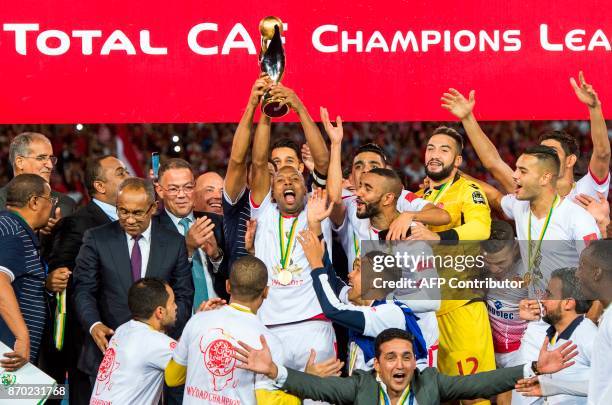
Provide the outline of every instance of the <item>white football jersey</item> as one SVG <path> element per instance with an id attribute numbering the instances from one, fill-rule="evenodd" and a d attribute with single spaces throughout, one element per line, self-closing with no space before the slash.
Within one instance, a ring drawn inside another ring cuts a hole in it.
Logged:
<path id="1" fill-rule="evenodd" d="M 281 216 L 276 203 L 272 202 L 271 193 L 268 193 L 260 205 L 255 207 L 251 199 L 251 217 L 257 219 L 258 223 L 255 241 L 255 255 L 264 262 L 268 270 L 268 280 L 269 292 L 267 297 L 258 312 L 259 317 L 265 325 L 277 325 L 310 319 L 321 314 L 322 311 L 313 288 L 310 274 L 311 269 L 307 259 L 297 238 L 300 231 L 307 229 L 307 215 L 306 208 L 296 217 L 285 218 Z M 284 231 L 283 239 L 287 247 L 288 237 L 294 221 L 297 221 L 294 235 L 286 270 L 291 274 L 290 279 L 279 278 L 281 267 L 280 227 Z M 330 259 L 332 242 L 330 221 L 327 217 L 321 224 Z"/>
<path id="2" fill-rule="evenodd" d="M 605 179 L 601 180 L 595 178 L 589 169 L 587 173 L 582 178 L 577 181 L 567 197 L 571 198 L 573 200 L 574 197 L 579 194 L 586 194 L 591 196 L 597 198 L 597 192 L 603 193 L 607 199 L 610 187 L 610 174 L 608 174 Z"/>
<path id="3" fill-rule="evenodd" d="M 90 401 L 90 405 L 117 404 L 158 404 L 163 388 L 164 371 L 170 360 L 176 343 L 173 339 L 162 333 L 153 329 L 147 324 L 134 320 L 130 320 L 117 328 L 109 343 L 98 372 Z"/>
<path id="4" fill-rule="evenodd" d="M 541 257 L 538 274 L 534 274 L 529 285 L 530 296 L 541 298 L 546 288 L 552 272 L 557 269 L 567 267 L 577 267 L 580 254 L 590 240 L 600 239 L 601 235 L 594 218 L 584 209 L 568 198 L 564 198 L 557 202 L 553 210 L 541 247 Z M 505 195 L 501 201 L 501 206 L 506 216 L 515 221 L 517 237 L 519 241 L 521 255 L 524 265 L 528 266 L 529 261 L 528 245 L 528 229 L 530 209 L 530 201 L 521 201 L 516 199 L 515 195 Z M 537 218 L 531 215 L 531 242 L 536 246 L 547 217 Z"/>
<path id="5" fill-rule="evenodd" d="M 270 348 L 273 359 L 277 364 L 284 364 L 282 347 L 280 342 L 248 308 L 234 304 L 230 304 L 215 310 L 196 313 L 187 323 L 173 356 L 174 362 L 187 367 L 187 372 L 183 404 L 231 404 L 256 405 L 255 388 L 273 389 L 273 382 L 261 375 L 236 367 L 237 360 L 233 356 L 239 340 L 256 349 L 261 349 L 260 335 L 264 335 L 267 344 Z"/>
<path id="6" fill-rule="evenodd" d="M 589 378 L 588 401 L 588 405 L 603 405 L 612 403 L 612 305 L 608 305 L 600 321 L 598 331 L 594 338 L 593 349 L 593 355 L 591 363 L 591 370 Z"/>

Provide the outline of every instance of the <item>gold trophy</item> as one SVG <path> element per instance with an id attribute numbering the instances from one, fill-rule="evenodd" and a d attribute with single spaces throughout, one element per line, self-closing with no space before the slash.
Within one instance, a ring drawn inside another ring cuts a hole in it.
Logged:
<path id="1" fill-rule="evenodd" d="M 261 35 L 261 48 L 259 56 L 259 60 L 261 71 L 266 73 L 275 83 L 279 83 L 283 75 L 285 67 L 285 56 L 281 38 L 283 27 L 282 21 L 277 17 L 269 16 L 264 18 L 260 21 L 259 28 Z M 289 111 L 289 107 L 285 104 L 281 104 L 281 100 L 276 99 L 267 92 L 262 97 L 261 109 L 264 114 L 271 118 L 277 118 L 286 115 Z"/>

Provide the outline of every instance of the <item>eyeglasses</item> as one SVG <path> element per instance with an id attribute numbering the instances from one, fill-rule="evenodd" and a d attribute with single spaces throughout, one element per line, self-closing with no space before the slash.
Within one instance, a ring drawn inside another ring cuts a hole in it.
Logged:
<path id="1" fill-rule="evenodd" d="M 56 156 L 52 155 L 39 155 L 37 156 L 21 156 L 21 157 L 30 159 L 34 159 L 38 161 L 40 163 L 45 163 L 49 160 L 53 166 L 57 163 L 58 159 Z"/>
<path id="2" fill-rule="evenodd" d="M 152 203 L 146 211 L 141 210 L 133 211 L 129 211 L 123 208 L 117 208 L 117 212 L 119 219 L 120 219 L 124 220 L 130 218 L 128 217 L 133 217 L 134 219 L 139 221 L 145 219 L 145 218 L 149 213 L 154 205 Z"/>
<path id="3" fill-rule="evenodd" d="M 53 206 L 55 206 L 57 203 L 59 199 L 58 197 L 49 196 L 49 197 L 38 195 L 34 196 L 34 197 L 46 199 L 46 200 L 50 201 Z"/>
<path id="4" fill-rule="evenodd" d="M 179 194 L 182 190 L 186 195 L 191 195 L 195 190 L 195 186 L 193 183 L 189 183 L 180 187 L 178 186 L 172 185 L 167 188 L 162 187 L 160 184 L 160 188 L 165 191 L 164 192 L 168 194 L 168 196 L 175 196 Z"/>

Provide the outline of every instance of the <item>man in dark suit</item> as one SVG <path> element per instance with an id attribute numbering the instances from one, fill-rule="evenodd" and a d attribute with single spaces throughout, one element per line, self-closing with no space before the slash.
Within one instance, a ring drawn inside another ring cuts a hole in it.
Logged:
<path id="1" fill-rule="evenodd" d="M 85 232 L 82 246 L 77 257 L 74 272 L 74 301 L 80 323 L 88 336 L 78 362 L 79 369 L 89 375 L 91 380 L 95 379 L 103 353 L 107 349 L 109 337 L 114 334 L 114 329 L 131 319 L 127 301 L 128 291 L 133 282 L 143 277 L 156 277 L 166 280 L 175 292 L 177 308 L 177 324 L 169 334 L 177 339 L 191 313 L 193 297 L 193 286 L 184 238 L 151 220 L 155 209 L 155 192 L 151 181 L 136 178 L 128 178 L 119 185 L 117 200 L 118 221 Z"/>
<path id="2" fill-rule="evenodd" d="M 225 243 L 223 229 L 223 217 L 214 213 L 194 211 L 195 191 L 195 179 L 191 165 L 184 160 L 174 158 L 161 165 L 158 175 L 158 182 L 156 189 L 164 207 L 155 218 L 159 223 L 168 229 L 185 236 L 186 243 L 192 267 L 192 275 L 195 291 L 193 308 L 195 312 L 201 303 L 211 298 L 229 298 L 225 288 L 225 283 L 228 278 L 227 260 L 222 249 Z"/>
<path id="3" fill-rule="evenodd" d="M 63 381 L 68 372 L 70 404 L 88 404 L 92 390 L 88 376 L 77 369 L 77 362 L 86 337 L 78 321 L 72 299 L 74 291 L 70 276 L 75 267 L 75 261 L 81 247 L 84 233 L 88 230 L 117 220 L 116 201 L 119 184 L 130 175 L 122 161 L 112 156 L 106 155 L 90 160 L 87 165 L 85 175 L 85 184 L 92 200 L 88 205 L 79 209 L 72 215 L 62 218 L 54 231 L 54 243 L 48 262 L 49 270 L 61 273 L 63 277 L 57 278 L 55 283 L 47 286 L 50 292 L 59 293 L 66 290 L 66 311 L 63 344 L 60 350 L 52 338 L 56 322 L 50 322 L 50 329 L 46 340 L 43 344 L 44 361 L 39 364 L 44 371 L 58 381 Z M 51 315 L 54 316 L 58 303 L 55 298 L 51 304 Z"/>
<path id="4" fill-rule="evenodd" d="M 552 351 L 547 350 L 547 340 L 541 348 L 538 361 L 529 364 L 463 376 L 449 376 L 439 373 L 436 368 L 427 368 L 421 372 L 417 369 L 413 348 L 413 336 L 405 330 L 391 328 L 383 331 L 376 337 L 375 344 L 374 370 L 367 372 L 358 370 L 349 378 L 331 377 L 319 377 L 288 368 L 274 363 L 264 337 L 261 335 L 262 349 L 257 350 L 241 342 L 234 356 L 239 362 L 238 367 L 265 375 L 272 380 L 277 388 L 299 397 L 335 403 L 362 405 L 369 404 L 401 404 L 436 405 L 446 401 L 481 398 L 487 398 L 514 388 L 518 380 L 536 375 L 554 373 L 575 364 L 570 360 L 577 355 L 576 347 L 570 340 Z"/>

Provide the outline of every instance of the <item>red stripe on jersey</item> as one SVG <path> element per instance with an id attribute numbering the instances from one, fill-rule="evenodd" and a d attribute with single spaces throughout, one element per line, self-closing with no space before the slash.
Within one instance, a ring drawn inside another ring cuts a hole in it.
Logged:
<path id="1" fill-rule="evenodd" d="M 410 202 L 412 203 L 414 200 L 418 198 L 419 197 L 415 194 L 411 192 L 409 192 L 405 195 L 405 199 Z"/>
<path id="2" fill-rule="evenodd" d="M 249 197 L 250 203 L 252 207 L 256 209 L 260 207 L 260 205 L 255 203 L 253 200 L 252 194 L 250 192 Z"/>
<path id="3" fill-rule="evenodd" d="M 609 175 L 609 171 L 606 175 L 604 179 L 600 179 L 594 175 L 589 165 L 588 171 L 590 175 L 593 179 L 598 185 L 601 185 L 608 182 Z"/>
<path id="4" fill-rule="evenodd" d="M 584 236 L 583 239 L 587 244 L 588 245 L 590 241 L 597 240 L 598 238 L 597 234 L 595 233 L 591 233 L 591 234 Z"/>

